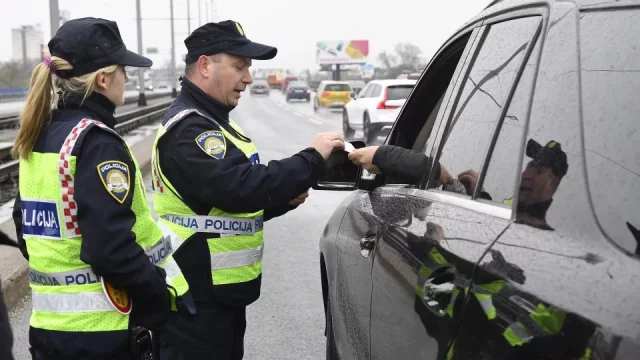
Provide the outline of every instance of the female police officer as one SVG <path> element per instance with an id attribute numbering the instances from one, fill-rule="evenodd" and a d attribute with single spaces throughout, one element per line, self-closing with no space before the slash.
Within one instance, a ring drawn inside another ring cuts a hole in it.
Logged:
<path id="1" fill-rule="evenodd" d="M 52 56 L 36 67 L 31 77 L 30 88 L 13 151 L 14 156 L 20 158 L 19 193 L 13 212 L 22 251 L 29 260 L 33 312 L 30 322 L 31 351 L 35 359 L 132 359 L 131 329 L 142 327 L 161 331 L 172 307 L 172 295 L 183 295 L 187 290 L 187 284 L 172 256 L 171 234 L 160 228 L 151 217 L 139 169 L 128 147 L 115 131 L 114 109 L 124 103 L 124 86 L 128 79 L 123 66 L 149 67 L 153 62 L 126 50 L 116 23 L 102 19 L 84 18 L 67 21 L 48 44 Z M 52 110 L 53 94 L 57 94 L 57 105 Z"/>

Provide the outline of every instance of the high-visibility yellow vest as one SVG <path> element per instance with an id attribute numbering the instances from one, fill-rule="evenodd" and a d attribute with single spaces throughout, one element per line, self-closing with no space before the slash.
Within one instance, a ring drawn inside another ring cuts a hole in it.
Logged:
<path id="1" fill-rule="evenodd" d="M 80 259 L 82 240 L 82 234 L 77 221 L 77 207 L 74 197 L 75 182 L 74 177 L 76 171 L 77 155 L 71 155 L 81 134 L 94 126 L 117 135 L 117 133 L 100 122 L 88 119 L 80 119 L 70 132 L 53 132 L 48 135 L 59 133 L 66 137 L 59 152 L 33 152 L 28 159 L 21 159 L 19 167 L 19 189 L 21 198 L 23 235 L 29 254 L 30 277 L 33 311 L 30 322 L 32 327 L 45 330 L 73 332 L 102 332 L 129 331 L 129 316 L 117 310 L 104 293 L 100 277 L 92 272 L 91 267 Z M 167 283 L 175 288 L 178 296 L 182 295 L 189 289 L 186 281 L 172 255 L 176 236 L 153 220 L 145 195 L 142 176 L 132 154 L 135 170 L 131 185 L 134 189 L 131 208 L 136 217 L 135 224 L 131 230 L 136 236 L 136 242 L 142 247 L 152 263 L 163 268 L 167 274 Z M 123 304 L 122 299 L 116 299 L 116 304 Z M 94 224 L 101 227 L 105 224 Z"/>
<path id="2" fill-rule="evenodd" d="M 206 132 L 200 136 L 210 137 L 216 143 L 230 141 L 254 164 L 260 163 L 256 147 L 252 143 L 237 138 L 221 126 L 211 117 L 194 108 L 185 108 L 173 116 L 164 120 L 163 125 L 159 128 L 153 149 L 152 158 L 153 167 L 152 172 L 154 191 L 154 207 L 161 223 L 176 233 L 183 243 L 197 233 L 213 234 L 207 239 L 211 262 L 211 276 L 213 285 L 233 284 L 247 282 L 258 278 L 262 271 L 263 237 L 263 210 L 249 213 L 230 213 L 213 207 L 207 214 L 197 214 L 187 206 L 178 192 L 166 177 L 159 161 L 159 140 L 181 120 L 193 113 L 209 120 L 221 130 Z M 238 125 L 230 121 L 230 125 L 240 134 L 245 135 Z"/>

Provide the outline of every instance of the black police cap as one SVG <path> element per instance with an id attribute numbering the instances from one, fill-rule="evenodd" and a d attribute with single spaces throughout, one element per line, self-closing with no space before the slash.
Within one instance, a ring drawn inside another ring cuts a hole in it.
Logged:
<path id="1" fill-rule="evenodd" d="M 526 150 L 526 155 L 532 159 L 529 166 L 540 167 L 549 167 L 555 175 L 561 178 L 568 172 L 568 165 L 566 153 L 561 148 L 561 144 L 553 140 L 549 141 L 544 147 L 533 139 L 528 139 Z"/>
<path id="2" fill-rule="evenodd" d="M 150 67 L 154 63 L 149 59 L 127 50 L 121 36 L 116 22 L 103 19 L 87 17 L 67 21 L 60 27 L 53 38 L 49 41 L 48 45 L 51 55 L 59 57 L 70 63 L 74 69 L 68 70 L 56 70 L 57 75 L 63 78 L 75 77 L 90 73 L 111 65 L 119 65 L 137 67 Z"/>
<path id="3" fill-rule="evenodd" d="M 210 56 L 220 53 L 224 53 L 259 60 L 266 60 L 274 58 L 277 53 L 277 48 L 254 42 L 248 39 L 241 25 L 235 21 L 228 20 L 216 23 L 208 23 L 195 30 L 186 38 L 184 42 L 188 50 L 185 62 L 189 64 L 197 61 L 200 56 Z"/>

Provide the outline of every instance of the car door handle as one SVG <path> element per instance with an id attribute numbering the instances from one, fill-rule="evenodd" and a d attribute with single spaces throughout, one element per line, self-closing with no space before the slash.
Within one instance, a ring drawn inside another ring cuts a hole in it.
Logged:
<path id="1" fill-rule="evenodd" d="M 360 247 L 362 250 L 366 250 L 370 251 L 374 249 L 377 237 L 376 234 L 371 234 L 373 235 L 368 235 L 360 239 Z"/>

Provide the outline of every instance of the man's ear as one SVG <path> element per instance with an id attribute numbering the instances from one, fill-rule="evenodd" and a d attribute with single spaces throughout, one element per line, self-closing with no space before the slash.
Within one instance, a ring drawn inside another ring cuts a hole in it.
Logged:
<path id="1" fill-rule="evenodd" d="M 213 75 L 212 74 L 213 70 L 213 66 L 211 66 L 214 61 L 211 59 L 213 58 L 203 55 L 198 58 L 197 63 L 197 67 L 196 65 L 197 70 L 203 77 L 208 78 Z"/>

